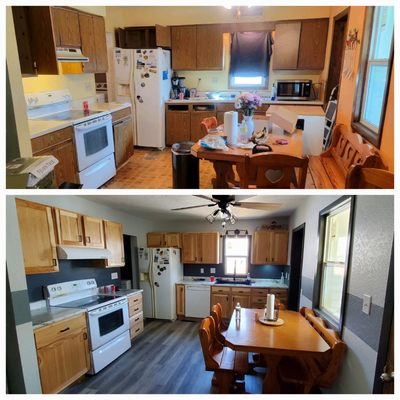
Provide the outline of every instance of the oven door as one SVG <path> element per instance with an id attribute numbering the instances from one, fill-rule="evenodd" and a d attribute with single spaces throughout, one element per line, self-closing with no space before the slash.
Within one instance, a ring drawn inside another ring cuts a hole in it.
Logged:
<path id="1" fill-rule="evenodd" d="M 101 121 L 78 124 L 74 126 L 76 151 L 78 160 L 78 168 L 80 172 L 102 159 L 114 152 L 114 148 L 112 124 L 112 119 L 110 114 L 109 116 L 103 117 Z"/>
<path id="2" fill-rule="evenodd" d="M 129 321 L 128 304 L 127 299 L 122 303 L 115 306 L 111 305 L 105 310 L 102 309 L 89 311 L 88 316 L 90 336 L 91 350 L 94 350 L 108 342 L 125 331 L 129 329 Z"/>

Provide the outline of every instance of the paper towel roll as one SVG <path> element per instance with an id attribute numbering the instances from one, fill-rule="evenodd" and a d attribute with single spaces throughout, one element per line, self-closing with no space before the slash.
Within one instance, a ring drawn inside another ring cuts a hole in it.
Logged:
<path id="1" fill-rule="evenodd" d="M 236 144 L 238 141 L 238 112 L 234 111 L 224 112 L 224 132 L 227 137 L 228 143 L 232 144 Z"/>
<path id="2" fill-rule="evenodd" d="M 266 312 L 266 318 L 269 320 L 274 320 L 275 316 L 274 310 L 275 308 L 275 295 L 273 294 L 269 294 L 267 295 Z"/>

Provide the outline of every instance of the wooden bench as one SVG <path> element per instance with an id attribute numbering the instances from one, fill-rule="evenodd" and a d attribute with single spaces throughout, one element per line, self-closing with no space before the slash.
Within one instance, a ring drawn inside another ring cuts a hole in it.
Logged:
<path id="1" fill-rule="evenodd" d="M 309 393 L 313 387 L 330 387 L 337 377 L 347 346 L 340 338 L 338 334 L 333 330 L 328 328 L 323 320 L 315 315 L 314 311 L 308 308 L 303 307 L 300 312 L 320 335 L 330 346 L 330 351 L 326 353 L 325 357 L 321 359 L 309 358 L 283 358 L 278 368 L 280 380 L 284 383 L 289 383 L 303 386 L 303 393 Z"/>
<path id="2" fill-rule="evenodd" d="M 214 377 L 212 382 L 217 385 L 221 394 L 225 393 L 230 393 L 230 391 L 235 382 L 235 377 L 245 375 L 248 371 L 247 353 L 243 352 L 237 352 L 227 347 L 225 347 L 217 340 L 216 333 L 216 325 L 213 317 L 210 316 L 203 319 L 199 330 L 199 335 L 206 368 L 207 371 L 214 371 Z"/>
<path id="3" fill-rule="evenodd" d="M 384 168 L 383 164 L 378 151 L 371 145 L 364 142 L 360 135 L 351 131 L 348 127 L 342 124 L 337 124 L 333 131 L 332 142 L 330 148 L 318 156 L 309 156 L 309 169 L 316 188 L 324 188 L 328 189 L 337 188 L 345 188 L 347 178 L 350 168 L 354 165 L 360 165 L 364 167 L 377 168 Z"/>
<path id="4" fill-rule="evenodd" d="M 359 165 L 355 165 L 350 168 L 349 173 L 346 179 L 346 188 L 359 189 L 366 189 L 370 188 L 381 189 L 394 189 L 394 173 L 382 169 L 372 168 L 366 168 Z"/>

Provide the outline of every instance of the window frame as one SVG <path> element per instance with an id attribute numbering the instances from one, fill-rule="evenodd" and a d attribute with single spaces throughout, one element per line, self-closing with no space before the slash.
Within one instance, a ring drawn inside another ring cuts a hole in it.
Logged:
<path id="1" fill-rule="evenodd" d="M 269 77 L 261 77 L 263 82 L 261 85 L 248 85 L 236 84 L 236 86 L 233 82 L 235 78 L 231 73 L 229 70 L 228 79 L 228 85 L 229 89 L 235 89 L 256 90 L 263 90 L 268 89 Z"/>
<path id="2" fill-rule="evenodd" d="M 387 79 L 384 92 L 382 108 L 378 130 L 377 131 L 371 126 L 362 121 L 362 115 L 364 107 L 364 97 L 366 93 L 365 87 L 368 80 L 369 64 L 376 64 L 377 59 L 372 62 L 369 61 L 370 47 L 374 39 L 372 36 L 373 30 L 373 25 L 376 6 L 369 6 L 367 8 L 364 26 L 364 36 L 361 47 L 359 65 L 356 80 L 356 88 L 353 106 L 352 121 L 351 125 L 354 131 L 358 133 L 364 138 L 379 149 L 381 144 L 383 126 L 385 118 L 389 91 L 392 74 L 394 51 L 394 31 L 393 34 L 389 58 L 387 63 L 388 67 Z"/>
<path id="3" fill-rule="evenodd" d="M 230 235 L 226 234 L 224 237 L 224 247 L 223 245 L 224 252 L 223 256 L 224 266 L 224 274 L 227 276 L 234 276 L 234 273 L 228 273 L 227 270 L 227 257 L 243 257 L 241 256 L 227 256 L 226 251 L 226 239 L 229 238 L 236 238 L 247 237 L 248 241 L 248 246 L 246 260 L 247 258 L 246 268 L 246 272 L 243 274 L 238 274 L 237 272 L 235 276 L 246 276 L 249 271 L 251 252 L 251 235 L 247 234 L 243 235 Z"/>
<path id="4" fill-rule="evenodd" d="M 314 285 L 312 306 L 318 316 L 322 318 L 326 321 L 328 326 L 336 331 L 341 335 L 343 330 L 343 326 L 345 314 L 345 306 L 347 298 L 347 290 L 348 278 L 351 262 L 352 246 L 352 242 L 354 231 L 354 224 L 355 196 L 342 196 L 319 212 L 318 236 L 318 260 L 316 272 L 314 278 Z M 320 302 L 322 283 L 323 262 L 325 247 L 326 219 L 331 213 L 344 205 L 345 203 L 349 203 L 350 208 L 349 225 L 349 236 L 347 241 L 346 258 L 344 265 L 344 276 L 342 290 L 342 295 L 339 320 L 335 320 L 332 315 L 324 311 L 320 306 Z"/>

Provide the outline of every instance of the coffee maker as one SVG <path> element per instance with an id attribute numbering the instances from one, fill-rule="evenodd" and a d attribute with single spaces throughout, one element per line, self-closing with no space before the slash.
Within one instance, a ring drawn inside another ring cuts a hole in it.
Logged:
<path id="1" fill-rule="evenodd" d="M 171 89 L 170 98 L 173 99 L 179 99 L 179 94 L 182 93 L 184 98 L 189 98 L 190 94 L 189 90 L 185 87 L 184 83 L 185 77 L 179 77 L 176 72 L 174 72 L 171 78 L 172 87 Z"/>

